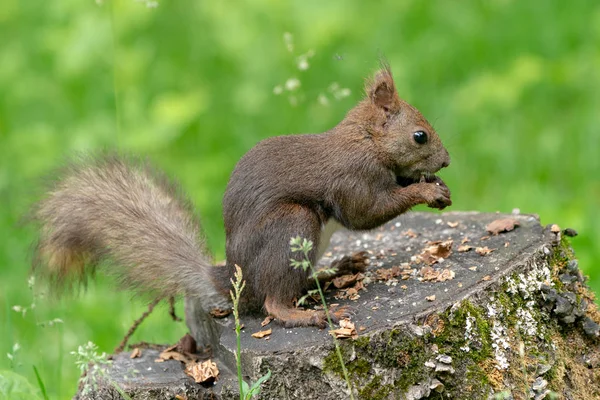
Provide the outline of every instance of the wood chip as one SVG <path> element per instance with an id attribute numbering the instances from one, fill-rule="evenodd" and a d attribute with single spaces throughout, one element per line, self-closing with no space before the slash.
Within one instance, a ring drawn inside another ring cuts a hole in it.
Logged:
<path id="1" fill-rule="evenodd" d="M 457 250 L 459 251 L 457 252 L 467 252 L 474 248 L 473 247 L 469 245 L 460 245 Z"/>
<path id="2" fill-rule="evenodd" d="M 474 266 L 467 268 L 472 271 L 476 271 L 477 270 L 477 266 Z"/>
<path id="3" fill-rule="evenodd" d="M 491 280 L 491 276 L 489 275 L 484 276 L 481 280 L 482 281 L 487 281 Z"/>
<path id="4" fill-rule="evenodd" d="M 261 322 L 261 326 L 263 327 L 269 324 L 274 318 L 273 316 L 269 315 Z"/>
<path id="5" fill-rule="evenodd" d="M 561 229 L 558 224 L 553 224 L 551 227 L 551 232 L 555 233 L 556 234 L 560 232 L 561 230 Z"/>
<path id="6" fill-rule="evenodd" d="M 447 222 L 447 225 L 451 228 L 456 228 L 459 224 L 459 222 Z"/>
<path id="7" fill-rule="evenodd" d="M 267 330 L 256 332 L 251 335 L 251 336 L 255 338 L 259 338 L 259 339 L 272 334 L 272 329 L 267 329 Z"/>
<path id="8" fill-rule="evenodd" d="M 469 238 L 465 236 L 461 241 L 461 244 L 464 244 L 470 242 L 470 239 Z"/>
<path id="9" fill-rule="evenodd" d="M 493 221 L 486 226 L 486 230 L 493 235 L 498 235 L 499 233 L 511 231 L 520 225 L 519 221 L 513 218 L 504 218 Z"/>
<path id="10" fill-rule="evenodd" d="M 431 302 L 435 301 L 436 297 L 436 295 L 433 295 L 425 297 L 426 300 L 430 302 Z"/>

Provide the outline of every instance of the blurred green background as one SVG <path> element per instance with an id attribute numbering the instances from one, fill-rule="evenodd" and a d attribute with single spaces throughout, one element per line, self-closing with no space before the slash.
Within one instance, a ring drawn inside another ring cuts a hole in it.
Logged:
<path id="1" fill-rule="evenodd" d="M 148 156 L 182 183 L 198 207 L 214 255 L 221 260 L 225 251 L 220 202 L 229 176 L 237 160 L 257 141 L 278 134 L 325 131 L 335 125 L 362 96 L 363 79 L 374 71 L 382 54 L 390 61 L 400 95 L 421 110 L 434 125 L 452 155 L 452 165 L 441 174 L 453 192 L 453 210 L 510 211 L 514 208 L 541 215 L 542 222 L 577 228 L 580 234 L 572 242 L 593 288 L 599 291 L 600 185 L 600 3 L 588 0 L 394 1 L 204 1 L 64 0 L 44 3 L 15 0 L 0 1 L 0 339 L 0 368 L 24 376 L 23 392 L 38 386 L 32 367 L 36 366 L 51 398 L 69 398 L 76 390 L 78 371 L 69 352 L 91 339 L 109 353 L 145 306 L 127 293 L 115 293 L 109 280 L 103 278 L 78 297 L 50 300 L 39 287 L 35 299 L 27 284 L 33 230 L 18 223 L 33 200 L 41 178 L 75 152 L 111 148 Z M 132 341 L 174 342 L 186 331 L 183 324 L 170 321 L 163 306 L 140 329 Z"/>

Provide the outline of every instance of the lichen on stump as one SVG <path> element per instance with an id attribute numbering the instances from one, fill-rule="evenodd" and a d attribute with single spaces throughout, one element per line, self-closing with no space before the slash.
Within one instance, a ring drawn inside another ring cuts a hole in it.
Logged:
<path id="1" fill-rule="evenodd" d="M 542 398 L 600 399 L 600 379 L 599 314 L 567 240 L 556 226 L 543 228 L 536 216 L 469 213 L 411 213 L 370 232 L 338 232 L 333 236 L 330 248 L 320 264 L 326 266 L 334 259 L 358 251 L 367 251 L 372 263 L 355 292 L 338 293 L 330 288 L 327 302 L 351 305 L 356 313 L 352 319 L 358 331 L 359 338 L 342 340 L 342 350 L 357 398 L 368 399 L 397 399 L 443 398 L 466 399 L 510 398 L 518 399 Z M 311 328 L 286 329 L 273 322 L 269 325 L 273 332 L 268 340 L 251 338 L 251 333 L 261 330 L 262 316 L 242 317 L 245 327 L 242 338 L 244 372 L 254 381 L 270 368 L 273 377 L 262 387 L 261 399 L 336 399 L 348 397 L 332 342 L 326 330 Z M 165 393 L 218 398 L 237 398 L 235 376 L 231 374 L 235 339 L 230 319 L 221 320 L 221 336 L 217 363 L 223 372 L 221 378 L 213 388 L 200 388 L 185 376 L 176 361 L 168 361 L 170 370 L 162 374 L 159 383 L 156 376 L 144 376 L 144 370 L 157 368 L 151 358 L 130 360 L 124 355 L 116 359 L 108 374 L 112 383 L 101 382 L 99 390 L 86 398 L 107 398 L 109 392 L 118 397 L 114 384 L 139 398 L 155 398 L 157 384 Z M 501 218 L 515 219 L 519 226 L 511 231 L 492 235 L 486 232 L 486 224 Z M 443 241 L 447 250 L 424 252 L 436 241 Z M 121 376 L 127 368 L 139 371 L 139 377 L 125 379 Z M 191 317 L 187 322 L 192 332 L 200 331 Z"/>

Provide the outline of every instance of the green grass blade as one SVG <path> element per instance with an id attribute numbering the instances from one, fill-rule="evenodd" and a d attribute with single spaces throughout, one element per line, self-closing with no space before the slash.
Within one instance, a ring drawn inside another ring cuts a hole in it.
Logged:
<path id="1" fill-rule="evenodd" d="M 49 400 L 45 386 L 42 380 L 38 370 L 34 364 L 33 367 L 33 368 L 37 381 L 39 387 L 41 392 L 44 399 L 45 400 Z"/>

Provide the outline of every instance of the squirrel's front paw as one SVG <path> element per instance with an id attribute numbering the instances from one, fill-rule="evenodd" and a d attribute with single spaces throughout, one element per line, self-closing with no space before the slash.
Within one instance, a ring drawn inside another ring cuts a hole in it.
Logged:
<path id="1" fill-rule="evenodd" d="M 436 208 L 441 210 L 452 204 L 450 191 L 443 181 L 439 178 L 430 183 L 424 183 L 424 190 L 422 193 L 426 203 L 430 208 Z"/>

